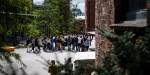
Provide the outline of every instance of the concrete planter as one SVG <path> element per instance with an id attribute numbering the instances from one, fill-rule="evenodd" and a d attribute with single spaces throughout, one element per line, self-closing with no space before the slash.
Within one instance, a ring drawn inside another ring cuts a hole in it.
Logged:
<path id="1" fill-rule="evenodd" d="M 11 46 L 5 46 L 0 48 L 2 49 L 2 50 L 6 52 L 11 52 L 15 50 L 15 47 Z"/>

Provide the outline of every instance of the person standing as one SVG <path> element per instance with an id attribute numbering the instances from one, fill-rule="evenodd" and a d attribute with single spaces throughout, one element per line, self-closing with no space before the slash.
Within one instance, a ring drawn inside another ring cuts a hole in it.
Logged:
<path id="1" fill-rule="evenodd" d="M 77 50 L 78 48 L 78 37 L 77 35 L 74 39 L 75 47 L 75 51 L 79 51 Z"/>
<path id="2" fill-rule="evenodd" d="M 51 37 L 52 49 L 55 50 L 56 48 L 56 37 L 54 36 L 52 37 Z"/>
<path id="3" fill-rule="evenodd" d="M 62 41 L 60 36 L 58 36 L 57 39 L 57 50 L 61 51 Z"/>
<path id="4" fill-rule="evenodd" d="M 71 51 L 71 37 L 69 36 L 67 40 L 68 50 L 69 51 Z"/>
<path id="5" fill-rule="evenodd" d="M 73 65 L 71 61 L 72 61 L 71 58 L 68 58 L 68 59 L 65 64 L 65 68 L 66 74 L 64 75 L 73 75 Z"/>
<path id="6" fill-rule="evenodd" d="M 31 43 L 32 49 L 34 52 L 35 44 L 35 39 L 33 37 Z"/>
<path id="7" fill-rule="evenodd" d="M 29 50 L 30 44 L 32 40 L 28 38 L 26 42 L 27 49 L 27 53 L 31 52 Z"/>
<path id="8" fill-rule="evenodd" d="M 47 37 L 43 37 L 45 38 L 42 40 L 43 48 L 43 50 L 46 51 L 47 47 Z"/>
<path id="9" fill-rule="evenodd" d="M 71 39 L 72 51 L 75 50 L 75 37 L 73 35 Z"/>
<path id="10" fill-rule="evenodd" d="M 35 47 L 37 47 L 40 52 L 40 43 L 38 38 L 36 38 L 35 41 Z"/>
<path id="11" fill-rule="evenodd" d="M 56 65 L 55 66 L 55 62 L 56 61 L 52 60 L 50 65 L 48 69 L 48 71 L 50 74 L 51 75 L 58 75 L 58 69 Z"/>
<path id="12" fill-rule="evenodd" d="M 90 40 L 87 36 L 84 43 L 85 49 L 85 51 L 88 51 L 90 44 Z"/>
<path id="13" fill-rule="evenodd" d="M 81 36 L 79 37 L 78 38 L 78 44 L 77 51 L 80 51 L 82 39 L 82 36 Z"/>

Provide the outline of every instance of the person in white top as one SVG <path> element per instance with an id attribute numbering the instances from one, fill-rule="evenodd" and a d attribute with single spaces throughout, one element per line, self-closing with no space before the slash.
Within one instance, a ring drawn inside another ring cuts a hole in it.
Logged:
<path id="1" fill-rule="evenodd" d="M 77 51 L 80 51 L 82 39 L 82 36 L 81 36 L 77 38 L 79 39 L 78 40 Z"/>

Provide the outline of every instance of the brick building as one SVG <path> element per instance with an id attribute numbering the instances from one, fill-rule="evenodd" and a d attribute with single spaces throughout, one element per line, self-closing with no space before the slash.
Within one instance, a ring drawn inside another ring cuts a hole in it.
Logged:
<path id="1" fill-rule="evenodd" d="M 86 26 L 85 29 L 86 27 L 86 31 L 90 31 L 95 30 L 95 0 L 85 0 L 85 14 L 86 18 L 85 22 Z"/>
<path id="2" fill-rule="evenodd" d="M 75 28 L 77 33 L 84 32 L 85 32 L 85 16 L 78 16 L 74 18 L 76 19 L 76 23 L 75 26 L 76 24 Z"/>
<path id="3" fill-rule="evenodd" d="M 141 32 L 142 31 L 136 29 L 141 29 L 147 26 L 148 26 L 149 19 L 147 19 L 148 15 L 147 13 L 146 2 L 143 0 L 96 0 L 95 9 L 95 17 L 96 33 L 96 64 L 98 66 L 100 66 L 100 60 L 104 55 L 106 52 L 110 50 L 110 46 L 111 42 L 107 40 L 108 39 L 102 37 L 102 36 L 98 34 L 98 30 L 96 29 L 99 29 L 103 27 L 114 28 L 118 28 L 122 30 L 128 30 Z"/>
<path id="4" fill-rule="evenodd" d="M 77 33 L 81 32 L 85 32 L 85 16 L 84 16 L 82 11 L 80 11 L 82 10 L 76 7 L 78 6 L 76 6 L 72 8 L 72 12 L 74 16 L 76 21 L 75 25 L 75 29 L 76 29 L 75 31 L 76 33 L 79 32 Z"/>

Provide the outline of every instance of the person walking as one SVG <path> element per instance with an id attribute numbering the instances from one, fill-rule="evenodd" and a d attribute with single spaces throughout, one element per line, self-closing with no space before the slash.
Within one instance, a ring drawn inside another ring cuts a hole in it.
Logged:
<path id="1" fill-rule="evenodd" d="M 65 38 L 63 36 L 62 38 L 62 50 L 65 50 L 66 42 Z"/>
<path id="2" fill-rule="evenodd" d="M 75 37 L 73 36 L 72 35 L 71 40 L 72 51 L 75 50 Z"/>
<path id="3" fill-rule="evenodd" d="M 62 43 L 62 41 L 60 36 L 58 36 L 57 39 L 57 50 L 61 51 Z"/>

